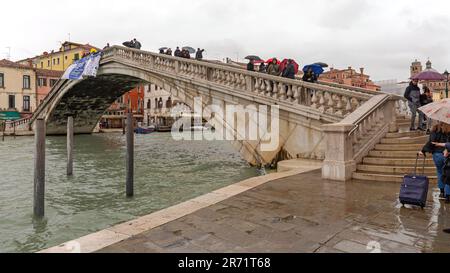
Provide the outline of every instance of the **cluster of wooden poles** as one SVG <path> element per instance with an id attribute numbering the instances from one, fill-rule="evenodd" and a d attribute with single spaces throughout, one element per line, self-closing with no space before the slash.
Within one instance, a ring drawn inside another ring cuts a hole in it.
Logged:
<path id="1" fill-rule="evenodd" d="M 35 122 L 35 141 L 34 164 L 34 202 L 33 204 L 34 216 L 40 218 L 44 217 L 45 213 L 45 148 L 46 128 L 44 119 L 37 119 Z M 134 139 L 133 120 L 132 113 L 128 113 L 126 119 L 126 144 L 127 148 L 126 155 L 126 196 L 130 197 L 134 196 Z M 73 173 L 74 127 L 74 121 L 72 116 L 69 116 L 67 122 L 67 175 L 72 177 Z"/>

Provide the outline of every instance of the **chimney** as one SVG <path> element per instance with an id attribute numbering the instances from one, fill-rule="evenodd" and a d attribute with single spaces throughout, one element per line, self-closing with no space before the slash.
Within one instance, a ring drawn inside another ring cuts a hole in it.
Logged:
<path id="1" fill-rule="evenodd" d="M 364 68 L 360 68 L 361 75 L 365 74 L 364 73 Z"/>

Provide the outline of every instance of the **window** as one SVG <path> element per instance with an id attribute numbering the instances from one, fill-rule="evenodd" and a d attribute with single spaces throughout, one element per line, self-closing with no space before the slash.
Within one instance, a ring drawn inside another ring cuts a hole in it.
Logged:
<path id="1" fill-rule="evenodd" d="M 50 67 L 51 66 L 51 62 L 52 61 L 48 60 L 48 64 L 47 67 Z"/>
<path id="2" fill-rule="evenodd" d="M 8 99 L 9 105 L 8 103 L 9 109 L 14 109 L 15 107 L 15 95 L 9 95 Z"/>
<path id="3" fill-rule="evenodd" d="M 53 87 L 56 83 L 58 81 L 54 79 L 50 79 L 50 87 Z"/>
<path id="4" fill-rule="evenodd" d="M 47 79 L 45 78 L 39 78 L 38 82 L 38 86 L 42 87 L 43 86 L 47 86 Z"/>
<path id="5" fill-rule="evenodd" d="M 68 56 L 65 56 L 65 60 L 68 60 Z"/>
<path id="6" fill-rule="evenodd" d="M 23 111 L 25 112 L 29 112 L 30 110 L 30 96 L 23 96 Z"/>
<path id="7" fill-rule="evenodd" d="M 42 61 L 41 63 L 41 68 L 45 67 L 44 66 L 44 63 Z"/>
<path id="8" fill-rule="evenodd" d="M 24 76 L 23 77 L 23 89 L 30 89 L 31 84 L 30 81 L 31 81 L 30 76 L 26 75 Z"/>
<path id="9" fill-rule="evenodd" d="M 53 59 L 53 65 L 57 64 L 56 63 L 56 59 Z"/>
<path id="10" fill-rule="evenodd" d="M 5 87 L 4 82 L 4 74 L 2 73 L 0 73 L 0 88 L 4 88 Z"/>
<path id="11" fill-rule="evenodd" d="M 74 56 L 74 61 L 79 60 L 79 53 L 76 53 Z"/>
<path id="12" fill-rule="evenodd" d="M 147 109 L 151 109 L 151 100 L 149 99 L 147 103 Z"/>
<path id="13" fill-rule="evenodd" d="M 60 62 L 60 58 L 57 58 L 57 63 L 59 66 Z"/>

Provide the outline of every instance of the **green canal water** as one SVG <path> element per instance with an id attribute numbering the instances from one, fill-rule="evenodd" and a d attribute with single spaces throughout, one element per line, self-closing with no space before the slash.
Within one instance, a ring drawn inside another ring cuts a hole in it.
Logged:
<path id="1" fill-rule="evenodd" d="M 33 220 L 32 210 L 33 198 L 33 157 L 34 137 L 6 138 L 4 142 L 0 142 L 0 252 L 33 252 L 65 242 L 134 218 L 154 212 L 248 178 L 257 176 L 257 171 L 246 163 L 227 141 L 187 141 L 179 142 L 172 140 L 171 134 L 156 134 L 136 136 L 135 173 L 135 197 L 130 199 L 125 198 L 125 138 L 120 134 L 87 135 L 75 137 L 75 161 L 73 177 L 66 177 L 66 141 L 64 137 L 47 137 L 46 155 L 46 217 L 42 220 Z"/>

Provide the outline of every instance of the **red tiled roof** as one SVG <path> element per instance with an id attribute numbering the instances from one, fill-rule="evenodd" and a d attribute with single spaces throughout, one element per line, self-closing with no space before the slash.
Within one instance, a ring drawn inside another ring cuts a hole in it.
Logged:
<path id="1" fill-rule="evenodd" d="M 16 63 L 5 59 L 1 60 L 0 61 L 0 67 L 9 67 L 13 68 L 28 69 L 33 69 L 33 67 Z"/>
<path id="2" fill-rule="evenodd" d="M 36 69 L 37 76 L 44 76 L 56 78 L 61 78 L 61 76 L 65 73 L 62 71 L 51 70 L 41 69 Z"/>

